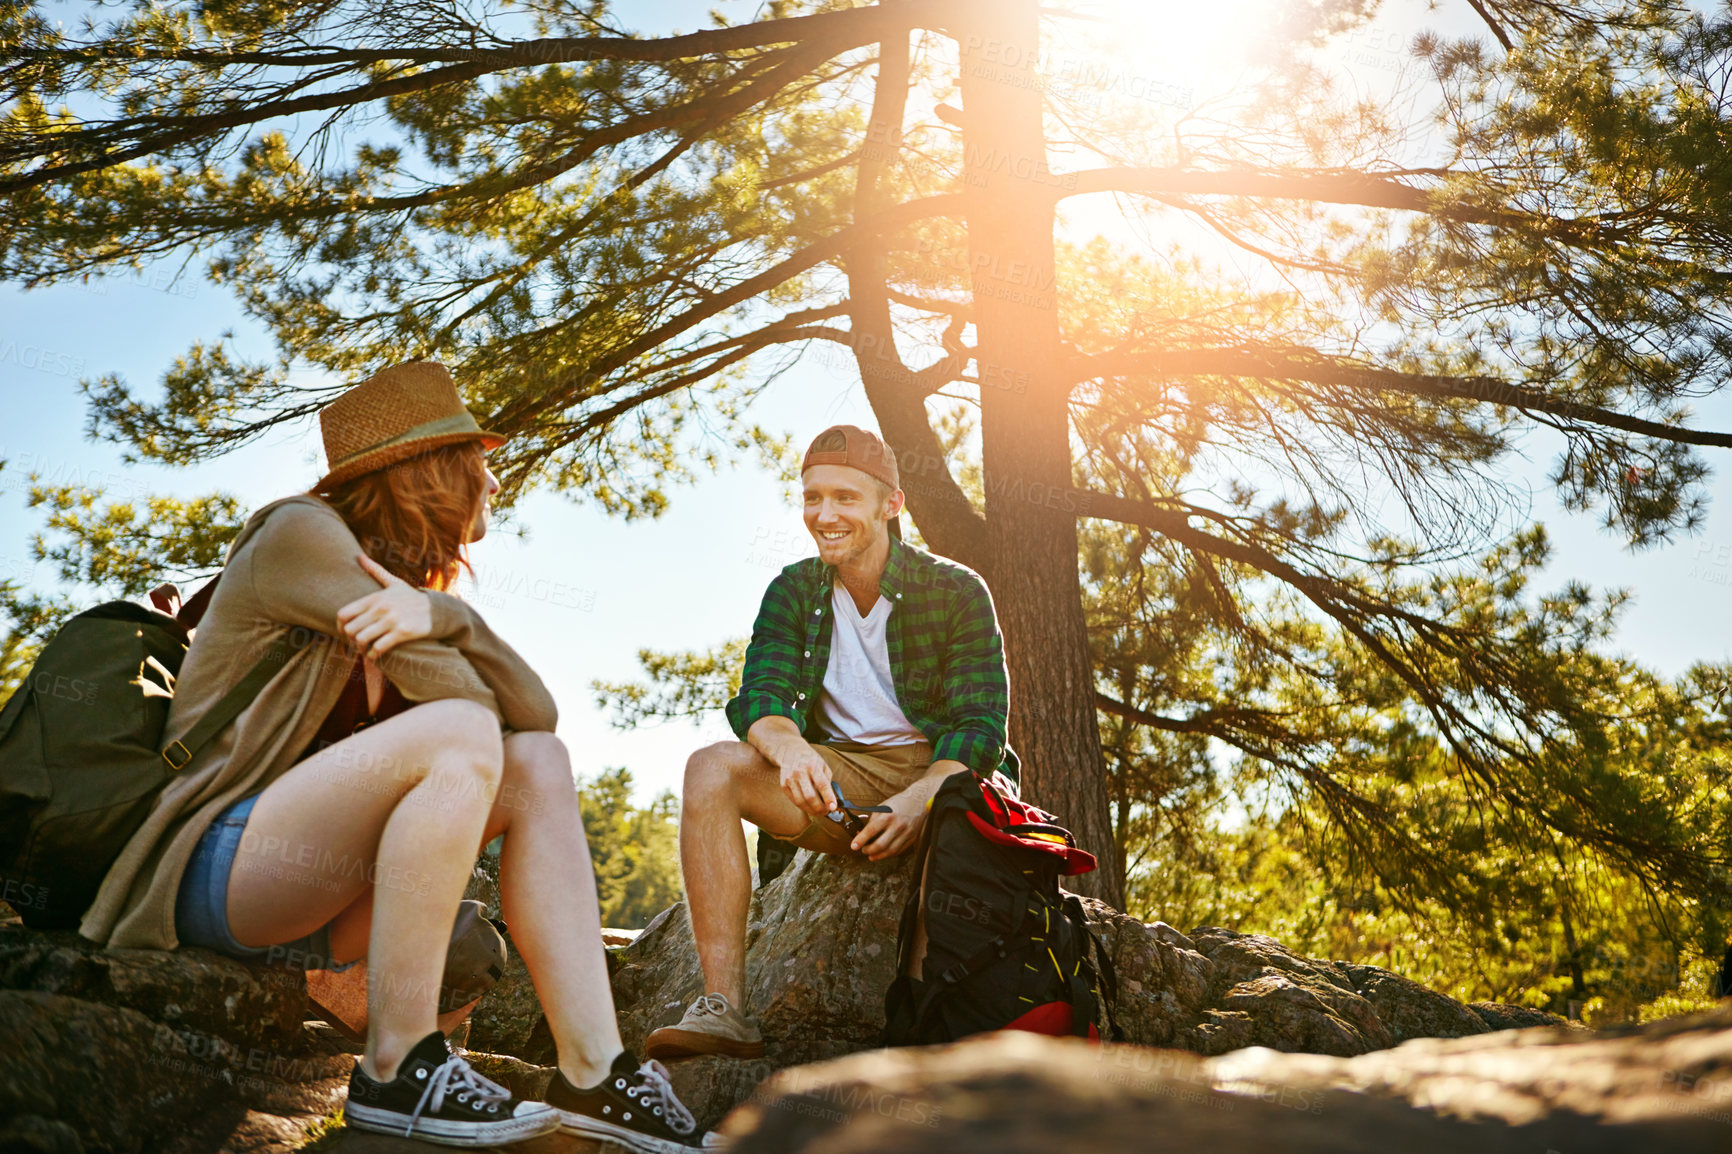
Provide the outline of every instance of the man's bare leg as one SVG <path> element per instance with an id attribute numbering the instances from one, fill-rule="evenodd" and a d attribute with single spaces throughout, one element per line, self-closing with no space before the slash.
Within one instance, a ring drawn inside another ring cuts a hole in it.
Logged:
<path id="1" fill-rule="evenodd" d="M 722 742 L 695 752 L 687 762 L 679 833 L 682 871 L 693 932 L 707 992 L 723 994 L 734 1007 L 743 1007 L 746 987 L 745 938 L 751 891 L 751 873 L 742 820 L 749 821 L 777 836 L 792 838 L 804 830 L 809 819 L 781 790 L 776 767 L 749 745 L 741 742 Z"/>

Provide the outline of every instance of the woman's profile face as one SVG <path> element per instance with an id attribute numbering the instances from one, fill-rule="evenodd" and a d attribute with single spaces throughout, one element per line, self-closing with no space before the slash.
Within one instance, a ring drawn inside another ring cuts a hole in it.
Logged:
<path id="1" fill-rule="evenodd" d="M 490 513 L 490 502 L 492 495 L 498 492 L 501 486 L 498 480 L 491 470 L 484 465 L 485 482 L 479 507 L 470 528 L 468 539 L 471 543 L 481 540 L 487 532 Z"/>

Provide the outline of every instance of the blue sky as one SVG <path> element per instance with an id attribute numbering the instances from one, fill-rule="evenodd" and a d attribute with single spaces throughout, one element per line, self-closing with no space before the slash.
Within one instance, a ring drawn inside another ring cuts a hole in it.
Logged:
<path id="1" fill-rule="evenodd" d="M 812 550 L 778 479 L 748 461 L 690 489 L 674 491 L 671 510 L 658 521 L 626 524 L 560 496 L 538 493 L 518 509 L 526 540 L 495 534 L 474 548 L 481 612 L 545 677 L 561 703 L 561 731 L 582 773 L 617 764 L 631 768 L 642 793 L 677 787 L 685 758 L 696 745 L 730 736 L 720 717 L 629 732 L 615 731 L 593 703 L 590 680 L 635 678 L 638 648 L 698 648 L 747 632 L 764 586 L 778 567 Z M 232 492 L 251 507 L 304 488 L 322 472 L 316 429 L 311 423 L 217 462 L 186 470 L 123 466 L 117 446 L 87 442 L 77 380 L 116 372 L 136 386 L 149 385 L 194 342 L 234 329 L 239 353 L 269 359 L 270 344 L 227 295 L 190 272 L 179 278 L 164 265 L 79 288 L 65 286 L 29 293 L 0 284 L 0 460 L 0 575 L 50 584 L 45 566 L 30 561 L 29 542 L 41 519 L 24 505 L 25 474 L 35 469 L 49 481 L 99 483 L 118 494 Z M 1722 607 L 1732 588 L 1732 489 L 1727 454 L 1711 454 L 1713 507 L 1704 532 L 1666 548 L 1632 556 L 1587 519 L 1565 516 L 1542 479 L 1550 457 L 1537 440 L 1536 460 L 1515 472 L 1534 487 L 1533 513 L 1550 527 L 1558 550 L 1546 586 L 1574 578 L 1635 591 L 1616 648 L 1670 675 L 1696 662 L 1732 658 Z M 804 439 L 835 420 L 874 424 L 854 373 L 811 356 L 769 390 L 753 414 L 765 426 Z M 658 0 L 655 23 L 691 29 L 712 5 Z M 1732 401 L 1706 405 L 1696 424 L 1732 429 Z M 733 3 L 725 9 L 743 19 L 753 6 Z"/>
<path id="2" fill-rule="evenodd" d="M 628 524 L 553 494 L 536 494 L 518 507 L 524 538 L 492 533 L 471 552 L 478 579 L 470 594 L 496 629 L 520 650 L 552 687 L 561 705 L 561 732 L 585 773 L 605 765 L 628 765 L 645 788 L 676 787 L 685 758 L 696 745 L 730 735 L 718 717 L 700 729 L 681 722 L 631 734 L 614 731 L 591 702 L 590 679 L 635 677 L 638 648 L 696 648 L 747 632 L 764 586 L 777 569 L 812 549 L 779 480 L 749 463 L 676 493 L 672 509 L 658 521 Z M 0 393 L 6 411 L 0 441 L 0 576 L 29 577 L 49 587 L 48 567 L 30 561 L 29 537 L 41 527 L 37 511 L 25 509 L 26 473 L 36 469 L 47 481 L 101 484 L 118 494 L 232 492 L 250 507 L 308 487 L 322 472 L 318 435 L 312 424 L 206 465 L 184 470 L 123 466 L 117 446 L 87 442 L 77 378 L 116 371 L 135 384 L 149 384 L 193 341 L 234 327 L 241 350 L 268 353 L 266 343 L 227 297 L 205 284 L 187 283 L 177 291 L 154 289 L 145 282 L 111 282 L 100 294 L 66 287 L 27 293 L 0 285 Z M 814 431 L 835 420 L 872 423 L 858 383 L 814 360 L 780 381 L 759 412 L 771 428 Z"/>

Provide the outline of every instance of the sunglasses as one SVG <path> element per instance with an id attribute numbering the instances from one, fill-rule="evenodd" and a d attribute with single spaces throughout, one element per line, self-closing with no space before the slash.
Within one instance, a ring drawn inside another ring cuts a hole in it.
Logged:
<path id="1" fill-rule="evenodd" d="M 839 784 L 832 782 L 832 787 L 841 810 L 825 815 L 831 820 L 842 824 L 850 834 L 857 834 L 864 829 L 868 819 L 865 815 L 881 813 L 892 813 L 892 808 L 886 805 L 868 806 L 857 806 L 848 802 Z"/>

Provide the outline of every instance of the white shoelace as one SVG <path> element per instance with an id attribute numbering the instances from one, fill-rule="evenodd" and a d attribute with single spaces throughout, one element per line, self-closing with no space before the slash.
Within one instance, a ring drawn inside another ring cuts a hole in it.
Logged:
<path id="1" fill-rule="evenodd" d="M 425 1109 L 438 1112 L 448 1094 L 455 1093 L 460 1096 L 466 1093 L 484 1104 L 502 1103 L 511 1099 L 510 1091 L 475 1071 L 463 1058 L 453 1055 L 434 1071 L 411 1117 L 405 1136 L 412 1136 L 414 1128 Z"/>
<path id="2" fill-rule="evenodd" d="M 643 1089 L 639 1095 L 641 1100 L 651 1105 L 660 1107 L 670 1128 L 680 1135 L 691 1134 L 696 1128 L 695 1118 L 677 1097 L 674 1092 L 666 1068 L 658 1061 L 651 1059 L 643 1062 L 637 1072 L 643 1082 Z"/>
<path id="3" fill-rule="evenodd" d="M 692 1005 L 695 1010 L 717 1016 L 725 1016 L 732 1007 L 725 996 L 718 993 L 707 993 L 700 996 Z"/>

